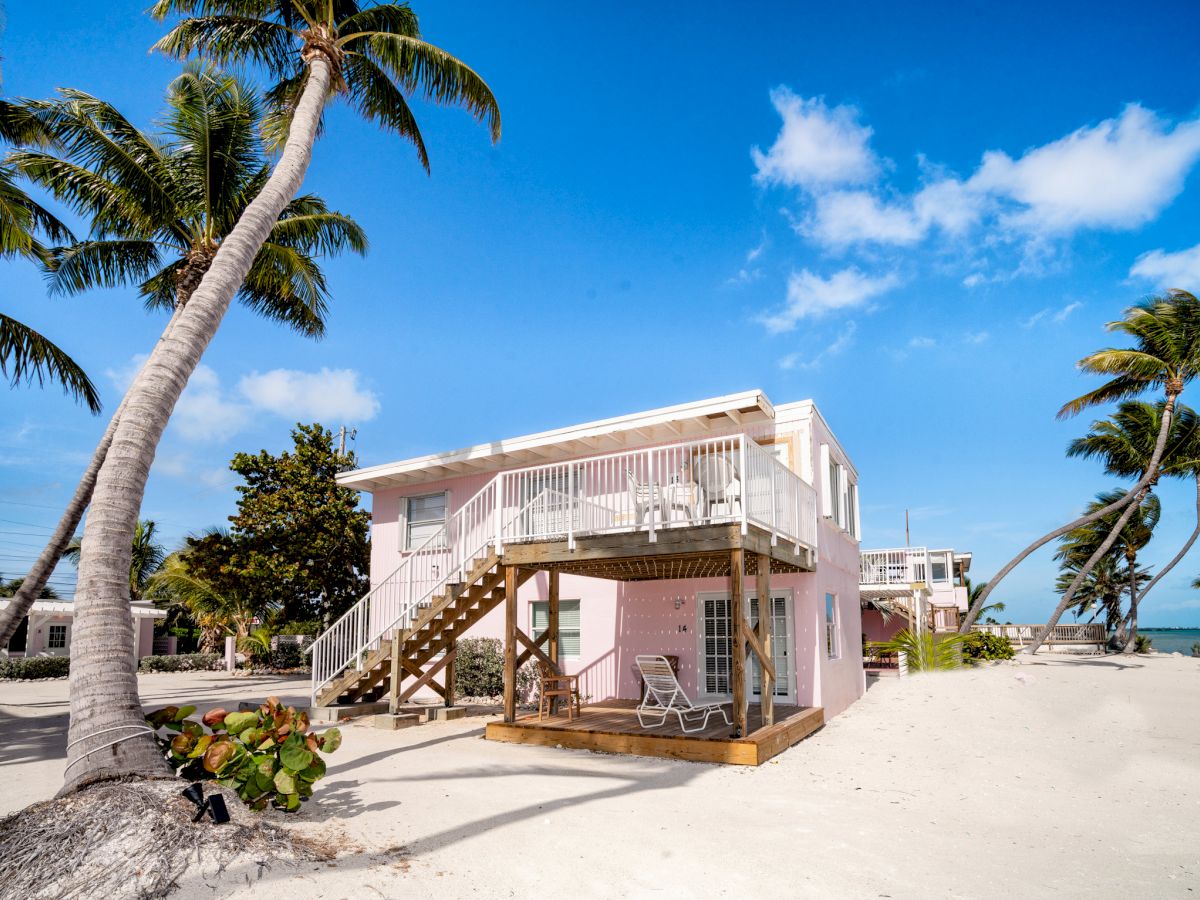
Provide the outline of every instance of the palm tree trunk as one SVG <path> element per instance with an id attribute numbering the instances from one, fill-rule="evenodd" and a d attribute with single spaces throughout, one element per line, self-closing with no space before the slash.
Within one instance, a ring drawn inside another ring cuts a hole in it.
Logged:
<path id="1" fill-rule="evenodd" d="M 1149 486 L 1157 476 L 1169 434 L 1178 393 L 1168 391 L 1166 397 L 1159 433 L 1151 459 L 1143 476 L 1123 497 L 1109 505 L 1073 521 L 1039 538 L 1006 564 L 989 582 L 969 610 L 958 631 L 963 634 L 969 633 L 987 599 L 1002 580 L 1018 565 L 1039 548 L 1074 529 L 1090 523 L 1129 504 L 1134 496 Z M 1093 564 L 1088 564 L 1077 580 L 1083 577 Z"/>
<path id="2" fill-rule="evenodd" d="M 125 405 L 123 398 L 106 429 L 73 495 L 48 543 L 26 575 L 21 585 L 6 608 L 0 611 L 0 648 L 6 645 L 41 593 L 77 530 L 91 499 L 97 477 L 110 447 Z M 181 306 L 178 302 L 159 340 L 165 340 L 179 314 Z"/>
<path id="3" fill-rule="evenodd" d="M 221 246 L 197 290 L 183 308 L 169 335 L 157 346 L 126 396 L 125 408 L 97 480 L 83 538 L 75 608 L 70 685 L 70 719 L 67 768 L 61 795 L 96 781 L 124 776 L 166 777 L 170 770 L 149 733 L 136 729 L 144 724 L 133 658 L 133 625 L 128 603 L 132 541 L 148 474 L 159 442 L 176 403 L 278 217 L 299 190 L 311 159 L 313 145 L 330 86 L 331 68 L 326 57 L 315 53 L 310 60 L 308 75 L 282 155 L 258 196 L 249 204 Z"/>
<path id="4" fill-rule="evenodd" d="M 1140 597 L 1137 591 L 1136 578 L 1136 567 L 1131 561 L 1130 568 L 1130 586 L 1131 602 L 1129 616 L 1130 628 L 1128 641 L 1121 651 L 1123 655 L 1131 654 L 1136 650 L 1137 628 L 1137 613 Z"/>
<path id="5" fill-rule="evenodd" d="M 1143 488 L 1133 501 L 1127 505 L 1123 513 L 1102 543 L 1078 572 L 1050 619 L 1031 644 L 1022 650 L 1033 656 L 1051 633 L 1066 609 L 1070 607 L 1076 593 L 1090 571 L 1096 564 L 1110 549 L 1127 523 L 1139 506 L 1149 488 Z"/>
<path id="6" fill-rule="evenodd" d="M 1196 526 L 1188 539 L 1177 554 L 1163 567 L 1137 596 L 1137 601 L 1140 602 L 1153 587 L 1185 557 L 1200 536 L 1200 474 L 1196 475 Z"/>

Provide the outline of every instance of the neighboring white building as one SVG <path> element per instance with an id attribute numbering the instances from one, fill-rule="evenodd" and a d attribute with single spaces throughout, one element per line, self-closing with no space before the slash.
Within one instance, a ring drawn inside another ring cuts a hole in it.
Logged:
<path id="1" fill-rule="evenodd" d="M 43 656 L 69 656 L 72 638 L 74 606 L 73 602 L 60 600 L 37 600 L 23 623 L 5 648 L 0 648 L 0 656 L 12 657 Z M 156 622 L 165 618 L 168 612 L 146 603 L 131 603 L 135 632 L 134 652 L 138 658 L 154 654 L 154 627 Z M 170 654 L 174 652 L 174 639 L 168 639 L 169 648 L 162 648 L 163 653 Z M 0 610 L 5 609 L 12 600 L 0 598 Z"/>
<path id="2" fill-rule="evenodd" d="M 860 562 L 860 593 L 864 639 L 871 641 L 887 640 L 903 629 L 940 632 L 956 630 L 968 607 L 968 591 L 965 579 L 971 563 L 972 553 L 921 547 L 861 551 Z"/>

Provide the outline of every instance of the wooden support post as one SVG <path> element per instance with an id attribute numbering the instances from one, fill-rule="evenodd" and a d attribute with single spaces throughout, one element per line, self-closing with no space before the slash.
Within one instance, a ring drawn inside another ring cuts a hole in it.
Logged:
<path id="1" fill-rule="evenodd" d="M 559 630 L 560 596 L 559 592 L 560 582 L 560 573 L 556 570 L 550 570 L 548 574 L 548 617 L 547 628 L 549 639 L 547 647 L 549 659 L 553 662 L 555 671 L 561 672 L 559 665 Z M 550 715 L 557 715 L 558 697 L 552 697 Z"/>
<path id="2" fill-rule="evenodd" d="M 398 630 L 393 635 L 392 644 L 390 678 L 389 711 L 394 716 L 398 710 L 398 699 L 400 691 L 401 675 L 400 655 L 403 645 L 402 631 Z"/>
<path id="3" fill-rule="evenodd" d="M 444 703 L 445 707 L 454 707 L 456 698 L 456 668 L 457 640 L 453 640 L 446 649 L 448 659 L 444 674 L 444 684 L 445 690 Z"/>
<path id="4" fill-rule="evenodd" d="M 733 700 L 733 716 L 735 736 L 741 737 L 747 735 L 746 666 L 746 644 L 741 632 L 741 623 L 744 619 L 745 594 L 744 585 L 744 551 L 740 548 L 731 550 L 730 629 L 732 656 L 730 677 Z"/>
<path id="5" fill-rule="evenodd" d="M 760 553 L 757 557 L 756 592 L 759 616 L 758 631 L 758 640 L 764 656 L 768 661 L 773 659 L 772 643 L 773 627 L 773 601 L 770 591 L 770 556 Z M 760 666 L 760 704 L 763 727 L 773 725 L 773 703 L 774 677 L 766 666 Z"/>
<path id="6" fill-rule="evenodd" d="M 505 723 L 513 723 L 516 717 L 517 625 L 518 568 L 514 566 L 505 566 L 505 613 L 504 676 L 503 714 Z"/>

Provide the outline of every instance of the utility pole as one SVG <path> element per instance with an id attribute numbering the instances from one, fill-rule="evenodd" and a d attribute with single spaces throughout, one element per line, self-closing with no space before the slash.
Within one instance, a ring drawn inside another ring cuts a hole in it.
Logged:
<path id="1" fill-rule="evenodd" d="M 909 512 L 909 511 L 906 507 L 905 514 L 905 544 L 906 548 L 910 546 Z"/>
<path id="2" fill-rule="evenodd" d="M 339 456 L 345 456 L 345 447 L 347 435 L 352 440 L 356 439 L 357 429 L 353 429 L 348 432 L 346 426 L 342 425 L 339 429 Z"/>

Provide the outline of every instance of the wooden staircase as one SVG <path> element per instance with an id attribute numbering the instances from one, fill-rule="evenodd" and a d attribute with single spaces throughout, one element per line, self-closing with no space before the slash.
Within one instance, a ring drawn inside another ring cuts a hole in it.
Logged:
<path id="1" fill-rule="evenodd" d="M 433 671 L 426 668 L 440 654 L 447 650 L 475 624 L 504 600 L 506 592 L 505 569 L 500 558 L 489 544 L 484 556 L 476 558 L 469 567 L 464 581 L 447 583 L 442 594 L 434 595 L 413 621 L 412 627 L 401 632 L 363 659 L 361 669 L 351 666 L 321 689 L 315 699 L 315 705 L 321 707 L 375 701 L 387 696 L 391 689 L 394 665 L 399 665 L 401 677 L 422 678 Z M 533 569 L 519 569 L 516 577 L 518 586 L 535 574 Z M 399 649 L 398 661 L 394 656 L 397 645 Z"/>

